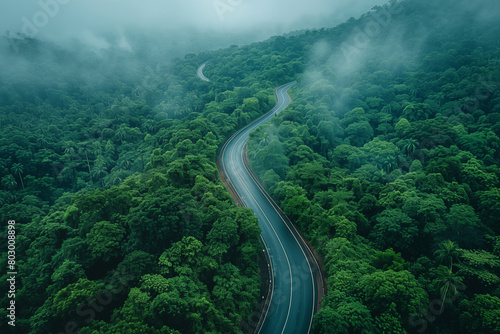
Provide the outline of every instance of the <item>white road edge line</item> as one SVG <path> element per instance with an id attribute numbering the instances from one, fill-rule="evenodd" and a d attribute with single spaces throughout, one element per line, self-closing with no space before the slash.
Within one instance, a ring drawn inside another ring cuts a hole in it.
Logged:
<path id="1" fill-rule="evenodd" d="M 315 296 L 315 287 L 314 276 L 307 256 L 301 244 L 286 222 L 282 214 L 276 209 L 277 205 L 262 187 L 251 171 L 244 162 L 244 158 L 243 156 L 246 150 L 241 151 L 241 158 L 243 162 L 243 165 L 247 172 L 266 199 L 268 200 L 299 246 L 308 266 L 313 290 L 313 304 L 310 323 L 309 322 L 308 334 L 310 331 L 314 314 Z M 259 126 L 261 125 L 258 121 L 263 118 L 271 118 L 278 112 L 284 110 L 275 111 L 283 106 L 285 97 L 283 91 L 286 92 L 291 103 L 291 99 L 287 91 L 295 82 L 276 88 L 276 96 L 278 99 L 276 106 L 267 113 L 263 115 L 253 122 L 255 124 L 245 127 L 236 133 L 227 141 L 222 150 L 222 157 L 224 157 L 227 148 L 227 144 L 231 142 L 233 138 L 239 135 L 243 132 L 249 132 L 238 139 L 235 145 L 239 143 L 245 135 L 247 137 L 242 147 L 246 147 L 249 133 Z M 286 327 L 290 314 L 291 305 L 293 296 L 293 277 L 288 256 L 276 231 L 266 214 L 250 191 L 247 185 L 243 180 L 240 174 L 236 169 L 234 163 L 234 149 L 232 149 L 230 156 L 234 170 L 238 178 L 253 199 L 255 203 L 266 219 L 269 225 L 272 229 L 279 242 L 287 260 L 290 276 L 290 287 L 291 287 L 289 307 L 286 320 L 283 329 L 281 333 L 283 333 Z M 224 161 L 221 159 L 223 169 L 226 175 L 228 175 Z M 278 89 L 282 97 L 279 102 Z M 242 196 L 237 194 L 241 201 L 243 201 Z M 272 295 L 274 294 L 274 280 L 273 283 Z M 233 183 L 233 190 L 237 191 Z M 270 305 L 272 300 L 272 296 L 271 294 Z"/>
<path id="2" fill-rule="evenodd" d="M 261 192 L 268 200 L 272 204 L 273 208 L 280 217 L 285 225 L 288 229 L 296 241 L 300 248 L 306 260 L 309 270 L 311 276 L 311 280 L 313 289 L 313 304 L 310 323 L 309 326 L 308 333 L 310 332 L 312 324 L 314 313 L 314 306 L 316 302 L 315 293 L 315 287 L 316 285 L 314 281 L 314 275 L 306 254 L 301 244 L 287 223 L 284 216 L 281 212 L 276 209 L 279 207 L 272 198 L 262 186 L 259 181 L 253 173 L 252 171 L 247 168 L 245 163 L 244 166 L 248 173 L 254 181 L 254 182 L 259 188 Z M 294 226 L 291 226 L 294 228 L 295 232 L 299 237 L 305 244 L 305 242 L 298 232 Z M 313 253 L 311 255 L 319 269 L 319 265 Z M 249 143 L 247 138 L 247 143 L 244 144 L 246 145 Z M 289 96 L 290 102 L 292 98 Z M 319 271 L 320 276 L 322 271 Z"/>

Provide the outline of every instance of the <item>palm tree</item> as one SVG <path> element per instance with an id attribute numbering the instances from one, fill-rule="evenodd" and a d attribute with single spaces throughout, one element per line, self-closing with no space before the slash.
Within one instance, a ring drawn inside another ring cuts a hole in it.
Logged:
<path id="1" fill-rule="evenodd" d="M 17 182 L 16 182 L 14 177 L 10 174 L 4 177 L 3 177 L 1 182 L 4 187 L 8 189 L 13 189 L 17 186 Z"/>
<path id="2" fill-rule="evenodd" d="M 446 299 L 448 299 L 455 296 L 459 293 L 457 287 L 463 286 L 463 279 L 454 273 L 453 273 L 452 269 L 442 265 L 437 268 L 437 278 L 434 282 L 440 291 L 441 297 L 441 303 L 440 314 L 442 313 Z"/>
<path id="3" fill-rule="evenodd" d="M 83 154 L 85 155 L 89 173 L 89 175 L 91 175 L 91 171 L 89 159 L 88 155 L 91 151 L 89 147 L 89 142 L 86 141 L 79 144 L 79 150 L 78 148 L 79 154 Z"/>
<path id="4" fill-rule="evenodd" d="M 139 154 L 141 161 L 142 168 L 142 172 L 144 172 L 145 165 L 144 162 L 144 150 L 142 149 L 140 149 Z"/>
<path id="5" fill-rule="evenodd" d="M 92 145 L 93 147 L 93 153 L 96 155 L 101 156 L 102 154 L 102 150 L 101 143 L 99 141 L 95 141 Z"/>
<path id="6" fill-rule="evenodd" d="M 106 165 L 106 162 L 103 156 L 102 155 L 98 155 L 94 163 L 94 166 L 102 166 Z"/>
<path id="7" fill-rule="evenodd" d="M 69 156 L 71 162 L 71 157 L 74 156 L 75 152 L 75 145 L 73 141 L 66 141 L 63 145 L 64 149 L 64 153 Z"/>
<path id="8" fill-rule="evenodd" d="M 458 258 L 459 252 L 458 244 L 455 243 L 449 240 L 442 242 L 439 246 L 440 248 L 434 252 L 434 255 L 436 255 L 436 259 L 441 263 L 448 263 L 449 261 L 449 269 L 452 270 L 453 264 L 453 260 Z"/>
<path id="9" fill-rule="evenodd" d="M 16 124 L 19 128 L 24 129 L 28 128 L 29 124 L 29 120 L 26 114 L 21 114 L 18 118 L 17 124 Z"/>
<path id="10" fill-rule="evenodd" d="M 260 146 L 261 148 L 267 146 L 270 142 L 270 137 L 268 133 L 266 132 L 264 132 L 263 136 L 261 137 L 263 137 L 259 144 L 259 148 Z"/>
<path id="11" fill-rule="evenodd" d="M 438 108 L 441 107 L 442 102 L 444 101 L 446 97 L 444 93 L 440 92 L 436 94 L 436 97 L 438 101 Z"/>
<path id="12" fill-rule="evenodd" d="M 379 123 L 388 123 L 392 120 L 393 116 L 388 113 L 382 113 L 380 114 Z"/>
<path id="13" fill-rule="evenodd" d="M 23 168 L 22 164 L 18 163 L 14 163 L 11 169 L 14 174 L 18 174 L 20 180 L 22 185 L 22 188 L 25 189 L 22 176 L 21 174 L 23 173 Z"/>
<path id="14" fill-rule="evenodd" d="M 122 172 L 123 170 L 120 169 L 111 174 L 107 183 L 107 185 L 108 187 L 118 185 L 123 181 L 121 177 L 120 178 L 118 173 Z"/>
<path id="15" fill-rule="evenodd" d="M 388 114 L 391 114 L 392 110 L 392 106 L 388 105 L 384 106 L 381 110 L 381 112 Z"/>
<path id="16" fill-rule="evenodd" d="M 130 170 L 129 169 L 132 163 L 131 160 L 127 157 L 123 157 L 125 158 L 120 159 L 120 161 L 119 165 L 122 169 L 126 170 Z"/>
<path id="17" fill-rule="evenodd" d="M 73 179 L 76 179 L 76 171 L 79 166 L 79 162 L 77 161 L 70 161 L 67 166 L 71 171 L 72 169 Z"/>
<path id="18" fill-rule="evenodd" d="M 122 144 L 128 137 L 128 128 L 126 127 L 127 126 L 123 124 L 117 129 L 116 133 Z"/>
<path id="19" fill-rule="evenodd" d="M 156 122 L 153 120 L 147 120 L 143 125 L 143 129 L 144 129 L 151 133 L 155 131 L 157 127 Z"/>
<path id="20" fill-rule="evenodd" d="M 416 106 L 410 103 L 403 109 L 403 115 L 406 116 L 412 116 L 412 113 L 416 110 Z"/>
<path id="21" fill-rule="evenodd" d="M 174 116 L 175 118 L 179 119 L 183 117 L 185 113 L 185 110 L 179 106 L 177 106 L 175 107 Z"/>
<path id="22" fill-rule="evenodd" d="M 0 116 L 0 126 L 4 126 L 5 125 L 9 122 L 9 118 L 5 115 L 1 115 L 3 116 Z"/>
<path id="23" fill-rule="evenodd" d="M 386 173 L 390 173 L 395 170 L 399 167 L 395 158 L 392 157 L 383 162 L 383 169 Z"/>
<path id="24" fill-rule="evenodd" d="M 92 177 L 99 179 L 100 177 L 102 186 L 104 187 L 104 183 L 103 178 L 107 173 L 106 168 L 103 164 L 98 164 L 93 167 L 92 173 Z"/>
<path id="25" fill-rule="evenodd" d="M 409 139 L 403 148 L 403 152 L 408 156 L 415 152 L 419 144 L 416 140 L 412 139 Z"/>
<path id="26" fill-rule="evenodd" d="M 45 136 L 46 135 L 42 133 L 38 139 L 37 140 L 37 141 L 41 147 L 46 148 L 46 147 L 48 144 L 49 143 Z"/>
<path id="27" fill-rule="evenodd" d="M 107 140 L 106 144 L 105 145 L 105 151 L 106 153 L 113 152 L 114 152 L 115 148 L 115 146 L 111 140 Z"/>

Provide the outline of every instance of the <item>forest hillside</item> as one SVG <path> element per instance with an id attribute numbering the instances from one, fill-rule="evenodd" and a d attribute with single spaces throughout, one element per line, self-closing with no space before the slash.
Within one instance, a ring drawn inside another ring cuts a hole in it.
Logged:
<path id="1" fill-rule="evenodd" d="M 16 268 L 19 273 L 16 288 L 16 332 L 34 334 L 78 330 L 82 333 L 242 333 L 261 296 L 259 225 L 251 210 L 236 206 L 219 177 L 216 164 L 219 149 L 233 133 L 275 106 L 273 88 L 297 80 L 290 92 L 293 104 L 251 135 L 247 153 L 253 169 L 271 195 L 321 256 L 328 285 L 327 293 L 313 323 L 314 333 L 500 333 L 500 180 L 500 47 L 499 4 L 491 1 L 394 1 L 335 27 L 297 32 L 256 43 L 174 57 L 147 57 L 147 44 L 135 53 L 112 47 L 93 52 L 81 46 L 62 46 L 21 35 L 6 35 L 0 38 L 0 70 L 0 221 L 6 245 L 8 220 L 16 220 Z M 204 62 L 208 83 L 196 77 L 196 69 Z M 0 273 L 0 290 L 9 291 L 6 271 Z M 0 259 L 3 269 L 9 265 L 5 247 Z M 1 294 L 0 305 L 8 304 L 7 294 Z M 9 311 L 2 307 L 0 315 L 5 320 Z M 2 322 L 2 333 L 13 329 Z"/>

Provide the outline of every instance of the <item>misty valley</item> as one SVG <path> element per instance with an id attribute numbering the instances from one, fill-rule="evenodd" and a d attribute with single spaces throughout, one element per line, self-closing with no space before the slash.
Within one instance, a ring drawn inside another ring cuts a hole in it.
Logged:
<path id="1" fill-rule="evenodd" d="M 500 2 L 485 0 L 367 0 L 356 3 L 313 0 L 315 12 L 299 15 L 291 7 L 307 8 L 303 2 L 208 1 L 193 25 L 181 26 L 184 10 L 194 11 L 192 4 L 165 4 L 170 16 L 162 17 L 157 0 L 145 5 L 122 3 L 136 21 L 125 28 L 126 19 L 113 21 L 117 8 L 63 0 L 44 0 L 30 5 L 10 3 L 0 5 L 0 77 L 0 333 L 52 334 L 309 333 L 313 334 L 500 333 L 500 48 Z M 70 10 L 92 17 L 99 34 L 86 30 L 74 37 L 80 19 L 71 20 Z M 151 22 L 170 20 L 171 27 L 163 31 Z M 9 15 L 17 28 L 7 27 Z M 241 30 L 227 28 L 239 22 Z M 215 23 L 200 29 L 211 18 Z"/>

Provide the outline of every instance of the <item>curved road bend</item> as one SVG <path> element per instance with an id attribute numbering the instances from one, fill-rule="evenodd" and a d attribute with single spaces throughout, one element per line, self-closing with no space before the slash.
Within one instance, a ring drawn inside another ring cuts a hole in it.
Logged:
<path id="1" fill-rule="evenodd" d="M 204 63 L 198 67 L 197 72 L 197 76 L 202 80 L 207 82 L 211 81 L 203 74 L 203 71 L 206 65 L 206 63 Z"/>
<path id="2" fill-rule="evenodd" d="M 264 241 L 270 256 L 273 275 L 273 289 L 270 304 L 259 334 L 282 334 L 289 333 L 300 334 L 309 332 L 312 324 L 312 318 L 316 310 L 317 298 L 317 291 L 314 266 L 310 264 L 305 254 L 306 250 L 295 233 L 286 225 L 282 213 L 273 203 L 269 196 L 258 183 L 244 162 L 245 152 L 249 134 L 259 126 L 287 107 L 291 101 L 286 91 L 295 83 L 293 82 L 276 89 L 275 93 L 277 102 L 276 106 L 269 112 L 238 132 L 226 142 L 222 149 L 219 157 L 220 169 L 233 191 L 243 204 L 253 210 L 259 221 Z"/>

